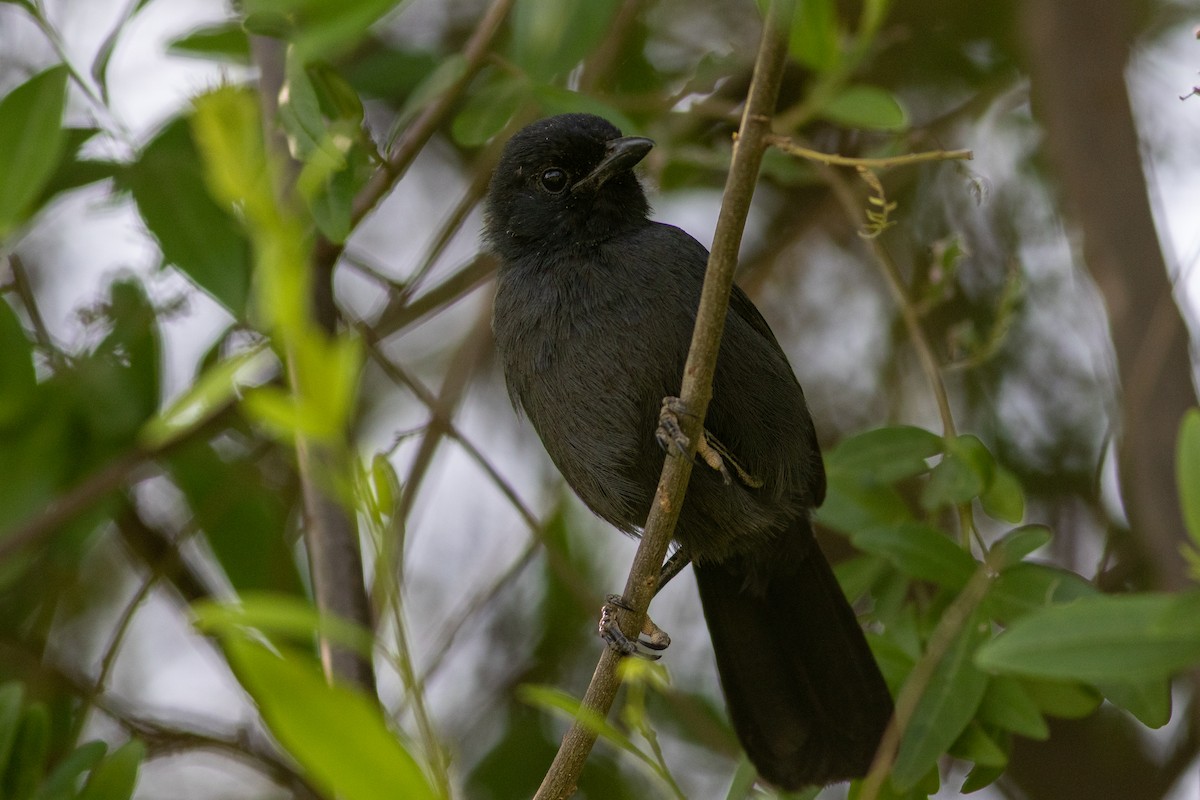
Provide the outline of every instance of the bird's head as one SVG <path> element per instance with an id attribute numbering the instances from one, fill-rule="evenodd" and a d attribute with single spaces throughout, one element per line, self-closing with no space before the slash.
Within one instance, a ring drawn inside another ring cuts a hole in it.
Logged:
<path id="1" fill-rule="evenodd" d="M 489 185 L 486 206 L 486 236 L 489 244 L 502 258 L 558 246 L 585 246 L 608 238 L 634 225 L 644 223 L 649 209 L 644 193 L 632 169 L 652 149 L 653 141 L 640 137 L 624 137 L 619 129 L 602 118 L 587 114 L 563 114 L 534 122 L 514 135 L 506 145 Z"/>

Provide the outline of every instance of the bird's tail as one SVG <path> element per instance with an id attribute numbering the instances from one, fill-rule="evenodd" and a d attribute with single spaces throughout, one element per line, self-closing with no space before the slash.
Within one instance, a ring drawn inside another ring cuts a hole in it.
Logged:
<path id="1" fill-rule="evenodd" d="M 814 539 L 808 519 L 800 518 L 787 530 L 772 558 L 695 564 L 695 573 L 732 724 L 747 754 L 764 779 L 789 791 L 865 775 L 893 709 L 891 698 L 854 613 Z"/>

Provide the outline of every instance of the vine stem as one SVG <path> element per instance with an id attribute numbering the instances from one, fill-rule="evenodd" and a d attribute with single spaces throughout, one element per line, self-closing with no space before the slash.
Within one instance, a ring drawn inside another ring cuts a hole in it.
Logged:
<path id="1" fill-rule="evenodd" d="M 768 9 L 750 87 L 734 147 L 700 301 L 694 332 L 682 380 L 681 399 L 693 413 L 680 418 L 689 441 L 695 442 L 711 396 L 713 377 L 742 236 L 779 91 L 786 55 L 793 0 L 774 0 Z M 692 468 L 692 452 L 681 458 L 666 458 L 648 519 L 625 586 L 624 600 L 632 610 L 619 615 L 621 630 L 632 638 L 641 629 L 678 517 Z M 596 730 L 577 719 L 566 733 L 555 758 L 535 796 L 535 800 L 561 800 L 573 794 L 582 768 L 597 738 Z M 621 656 L 609 648 L 604 649 L 582 702 L 583 716 L 607 717 L 620 683 L 616 669 Z"/>
<path id="2" fill-rule="evenodd" d="M 876 800 L 895 761 L 905 732 L 940 663 L 958 636 L 962 633 L 985 596 L 997 572 L 992 556 L 979 565 L 967 584 L 946 609 L 930 636 L 928 645 L 906 680 L 896 700 L 894 713 L 887 726 L 869 771 L 862 784 L 858 800 Z"/>
<path id="3" fill-rule="evenodd" d="M 774 135 L 768 137 L 769 144 L 791 155 L 829 166 L 840 166 L 859 167 L 869 169 L 887 169 L 925 162 L 951 160 L 973 160 L 973 152 L 967 149 L 951 150 L 938 150 L 904 154 L 896 156 L 875 158 L 851 157 L 825 153 L 804 146 L 787 137 Z"/>

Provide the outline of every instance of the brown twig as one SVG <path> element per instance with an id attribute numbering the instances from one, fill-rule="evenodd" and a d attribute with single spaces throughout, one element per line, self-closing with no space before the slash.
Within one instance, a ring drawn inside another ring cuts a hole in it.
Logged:
<path id="1" fill-rule="evenodd" d="M 844 166 L 880 170 L 933 161 L 954 160 L 973 160 L 973 152 L 966 149 L 948 151 L 942 150 L 903 154 L 896 156 L 876 158 L 850 157 L 825 153 L 805 147 L 788 137 L 773 135 L 768 137 L 769 144 L 791 155 L 828 166 Z"/>
<path id="2" fill-rule="evenodd" d="M 419 297 L 407 303 L 397 303 L 387 306 L 373 325 L 376 335 L 382 339 L 408 328 L 424 318 L 456 302 L 490 277 L 496 270 L 495 257 L 481 252 L 454 273 Z"/>
<path id="3" fill-rule="evenodd" d="M 792 4 L 785 0 L 770 3 L 748 97 L 733 152 L 691 344 L 683 376 L 680 397 L 693 413 L 682 420 L 689 440 L 695 442 L 711 396 L 713 377 L 744 226 L 748 215 L 783 70 Z M 637 636 L 657 584 L 657 576 L 671 540 L 692 467 L 691 452 L 684 457 L 666 459 L 647 523 L 626 583 L 624 598 L 633 611 L 620 615 L 621 629 L 629 636 Z M 560 800 L 572 794 L 583 766 L 596 740 L 596 731 L 576 719 L 565 735 L 559 750 L 538 791 L 534 800 Z M 593 715 L 607 717 L 620 683 L 615 670 L 620 658 L 612 649 L 605 648 L 583 700 L 583 708 Z"/>

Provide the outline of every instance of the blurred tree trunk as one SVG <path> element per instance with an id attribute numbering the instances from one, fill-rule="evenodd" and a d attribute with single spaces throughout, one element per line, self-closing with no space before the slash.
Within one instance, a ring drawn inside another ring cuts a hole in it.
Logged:
<path id="1" fill-rule="evenodd" d="M 1196 402 L 1186 328 L 1172 294 L 1172 286 L 1152 217 L 1131 106 L 1124 77 L 1139 4 L 1123 0 L 1028 0 L 1022 6 L 1020 29 L 1031 75 L 1034 111 L 1047 133 L 1048 152 L 1067 212 L 1082 235 L 1083 257 L 1106 302 L 1122 395 L 1117 444 L 1121 493 L 1136 552 L 1120 554 L 1144 562 L 1158 588 L 1179 589 L 1188 582 L 1178 547 L 1185 537 L 1174 470 L 1175 439 L 1182 414 Z M 1049 742 L 1018 742 L 1009 776 L 1029 798 L 1163 797 L 1178 773 L 1166 775 L 1165 764 L 1140 746 L 1130 718 L 1095 714 L 1086 720 L 1056 721 Z M 1194 752 L 1190 738 L 1181 748 Z M 1183 763 L 1190 761 L 1190 753 L 1180 753 Z"/>
<path id="2" fill-rule="evenodd" d="M 1082 234 L 1084 258 L 1106 302 L 1122 394 L 1117 446 L 1122 499 L 1135 544 L 1160 588 L 1178 589 L 1187 583 L 1179 548 L 1184 532 L 1174 472 L 1175 439 L 1183 412 L 1196 402 L 1186 328 L 1172 296 L 1172 287 L 1154 226 L 1124 74 L 1140 4 L 1122 0 L 1027 0 L 1022 8 L 1021 31 L 1030 68 L 1035 113 L 1047 132 L 1048 151 L 1067 211 Z"/>

